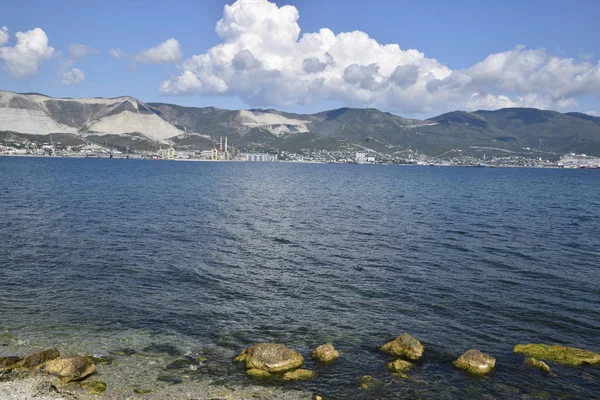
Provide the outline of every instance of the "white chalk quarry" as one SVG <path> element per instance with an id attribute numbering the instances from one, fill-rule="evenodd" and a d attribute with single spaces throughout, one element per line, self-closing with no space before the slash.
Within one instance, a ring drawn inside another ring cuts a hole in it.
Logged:
<path id="1" fill-rule="evenodd" d="M 102 134 L 118 134 L 137 133 L 156 140 L 163 140 L 180 135 L 184 133 L 151 111 L 145 104 L 134 98 L 127 96 L 109 99 L 103 98 L 85 98 L 81 99 L 59 98 L 53 98 L 38 94 L 21 94 L 5 91 L 0 91 L 0 131 L 9 131 L 28 134 L 70 133 L 78 133 L 94 132 Z M 73 102 L 83 106 L 83 123 L 68 125 L 58 123 L 53 115 L 52 111 L 48 106 L 50 102 Z M 126 106 L 119 112 L 115 111 L 121 106 Z"/>
<path id="2" fill-rule="evenodd" d="M 41 110 L 35 110 L 11 108 L 0 108 L 0 131 L 9 131 L 30 134 L 38 134 L 45 135 L 51 133 L 77 133 L 77 129 L 56 122 Z"/>
<path id="3" fill-rule="evenodd" d="M 288 118 L 282 115 L 274 113 L 267 113 L 256 111 L 243 110 L 239 112 L 237 119 L 243 125 L 250 128 L 260 128 L 265 129 L 278 136 L 289 133 L 294 133 L 309 132 L 307 125 L 310 121 Z"/>

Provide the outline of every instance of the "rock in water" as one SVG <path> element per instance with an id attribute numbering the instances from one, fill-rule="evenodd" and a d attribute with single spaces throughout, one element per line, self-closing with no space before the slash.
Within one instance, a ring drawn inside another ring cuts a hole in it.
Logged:
<path id="1" fill-rule="evenodd" d="M 105 391 L 106 387 L 106 383 L 99 381 L 91 381 L 89 382 L 85 382 L 81 383 L 81 387 L 86 390 L 89 394 L 99 394 Z"/>
<path id="2" fill-rule="evenodd" d="M 21 361 L 21 357 L 15 356 L 9 356 L 5 357 L 0 357 L 0 371 L 7 370 L 13 368 L 14 365 L 20 361 Z"/>
<path id="3" fill-rule="evenodd" d="M 87 358 L 79 356 L 71 356 L 67 357 L 60 357 L 47 362 L 43 369 L 46 373 L 58 376 L 62 382 L 69 382 L 83 379 L 95 373 L 96 371 L 95 365 Z"/>
<path id="4" fill-rule="evenodd" d="M 248 369 L 246 372 L 247 375 L 251 377 L 258 378 L 267 378 L 271 377 L 270 373 L 266 371 L 259 369 L 254 368 L 252 369 Z"/>
<path id="5" fill-rule="evenodd" d="M 286 372 L 299 367 L 303 364 L 303 357 L 298 353 L 286 347 L 282 344 L 268 343 L 264 343 L 251 346 L 244 350 L 234 361 L 240 362 L 245 361 L 247 369 L 257 369 L 269 372 Z"/>
<path id="6" fill-rule="evenodd" d="M 314 378 L 314 372 L 310 370 L 304 369 L 297 369 L 297 370 L 286 372 L 283 377 L 284 380 L 291 380 L 295 381 L 304 380 L 309 380 Z"/>
<path id="7" fill-rule="evenodd" d="M 312 356 L 319 361 L 324 363 L 328 363 L 332 362 L 338 358 L 339 358 L 339 352 L 335 349 L 333 345 L 328 343 L 317 347 L 312 353 Z"/>
<path id="8" fill-rule="evenodd" d="M 364 376 L 360 378 L 359 384 L 359 388 L 364 390 L 368 390 L 380 385 L 381 383 L 380 381 L 376 379 L 369 375 L 364 375 Z"/>
<path id="9" fill-rule="evenodd" d="M 22 367 L 30 369 L 42 364 L 47 361 L 54 359 L 60 356 L 60 354 L 58 350 L 54 348 L 46 350 L 36 353 L 32 354 L 24 359 Z"/>
<path id="10" fill-rule="evenodd" d="M 547 373 L 551 373 L 550 367 L 544 362 L 531 357 L 527 357 L 524 361 L 525 365 L 532 367 L 537 368 Z"/>
<path id="11" fill-rule="evenodd" d="M 424 351 L 424 348 L 420 341 L 405 332 L 403 334 L 380 347 L 380 350 L 386 354 L 411 360 L 417 360 L 421 358 Z"/>
<path id="12" fill-rule="evenodd" d="M 390 372 L 395 373 L 399 373 L 404 372 L 411 368 L 413 366 L 410 362 L 398 359 L 394 361 L 387 364 L 387 368 Z"/>
<path id="13" fill-rule="evenodd" d="M 470 349 L 462 355 L 453 363 L 456 367 L 464 370 L 468 372 L 473 374 L 480 375 L 486 374 L 492 370 L 495 366 L 496 360 L 491 356 L 478 350 L 474 349 Z"/>
<path id="14" fill-rule="evenodd" d="M 519 354 L 525 355 L 525 356 L 554 362 L 566 365 L 573 366 L 600 364 L 600 354 L 585 350 L 557 345 L 531 344 L 519 344 L 514 347 L 513 352 Z"/>

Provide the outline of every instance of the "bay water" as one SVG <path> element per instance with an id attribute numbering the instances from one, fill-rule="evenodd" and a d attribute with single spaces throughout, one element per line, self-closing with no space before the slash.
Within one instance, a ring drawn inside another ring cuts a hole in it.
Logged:
<path id="1" fill-rule="evenodd" d="M 175 162 L 128 160 L 0 157 L 0 345 L 55 346 L 106 355 L 127 347 L 131 352 L 163 354 L 165 363 L 192 351 L 205 354 L 213 366 L 184 379 L 205 379 L 207 375 L 228 384 L 244 385 L 253 383 L 231 359 L 252 343 L 279 342 L 300 352 L 317 375 L 313 382 L 269 382 L 261 383 L 310 391 L 327 399 L 600 398 L 600 367 L 553 367 L 556 377 L 524 366 L 522 357 L 511 352 L 517 343 L 554 343 L 600 351 L 600 171 L 584 170 L 219 162 Z M 405 331 L 414 335 L 426 346 L 424 357 L 409 374 L 410 380 L 390 376 L 385 367 L 390 360 L 377 347 Z M 452 361 L 472 347 L 498 358 L 495 371 L 485 377 L 472 377 L 452 367 Z M 331 341 L 343 356 L 330 366 L 317 365 L 309 356 L 312 348 Z M 372 390 L 361 390 L 358 385 L 361 376 L 371 375 L 380 383 Z M 165 365 L 157 365 L 156 376 L 164 374 Z"/>

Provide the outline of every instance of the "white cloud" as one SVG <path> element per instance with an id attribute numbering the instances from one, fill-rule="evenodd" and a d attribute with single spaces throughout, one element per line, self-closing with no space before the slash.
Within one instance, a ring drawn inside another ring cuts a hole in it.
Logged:
<path id="1" fill-rule="evenodd" d="M 0 58 L 3 62 L 3 69 L 10 75 L 15 78 L 20 78 L 35 75 L 41 63 L 51 58 L 55 50 L 48 45 L 48 38 L 45 32 L 41 28 L 36 28 L 26 32 L 16 32 L 17 44 L 13 47 L 0 47 Z"/>
<path id="2" fill-rule="evenodd" d="M 160 84 L 160 92 L 164 94 L 218 94 L 238 96 L 251 106 L 291 106 L 335 99 L 351 106 L 374 106 L 402 113 L 421 114 L 456 109 L 515 107 L 568 108 L 575 106 L 578 95 L 600 95 L 600 64 L 551 56 L 542 49 L 527 49 L 520 45 L 511 50 L 490 55 L 480 62 L 463 70 L 452 70 L 438 61 L 415 49 L 402 50 L 397 44 L 381 44 L 361 31 L 335 33 L 326 28 L 314 33 L 301 33 L 298 10 L 292 6 L 279 7 L 267 0 L 240 0 L 224 7 L 223 18 L 216 24 L 216 31 L 223 41 L 202 54 L 192 56 L 180 64 L 181 74 Z M 147 51 L 157 54 L 161 45 Z"/>
<path id="3" fill-rule="evenodd" d="M 71 44 L 69 47 L 69 56 L 71 60 L 80 60 L 86 57 L 91 54 L 96 54 L 98 51 L 90 47 L 83 44 Z"/>
<path id="4" fill-rule="evenodd" d="M 143 50 L 135 56 L 135 61 L 143 63 L 166 64 L 180 62 L 184 56 L 179 42 L 175 39 L 171 38 L 156 46 L 148 49 Z"/>
<path id="5" fill-rule="evenodd" d="M 61 83 L 68 85 L 78 84 L 82 82 L 85 78 L 85 74 L 80 69 L 76 68 L 71 68 L 71 69 L 61 72 L 60 77 L 61 75 Z"/>
<path id="6" fill-rule="evenodd" d="M 123 52 L 118 48 L 111 48 L 109 51 L 109 52 L 113 57 L 118 59 L 122 57 L 123 56 Z"/>
<path id="7" fill-rule="evenodd" d="M 0 46 L 1 46 L 5 45 L 8 41 L 9 38 L 8 29 L 6 26 L 2 26 L 0 29 Z"/>

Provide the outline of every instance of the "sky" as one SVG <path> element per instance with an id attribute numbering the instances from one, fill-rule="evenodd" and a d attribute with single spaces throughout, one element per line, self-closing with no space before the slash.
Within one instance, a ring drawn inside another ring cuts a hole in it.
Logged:
<path id="1" fill-rule="evenodd" d="M 3 0 L 0 10 L 0 90 L 41 93 L 56 97 L 116 97 L 128 94 L 145 102 L 161 102 L 200 107 L 209 106 L 232 109 L 271 108 L 293 112 L 307 113 L 342 107 L 373 107 L 402 116 L 424 118 L 455 110 L 497 109 L 507 107 L 529 107 L 600 115 L 600 23 L 600 0 L 556 0 L 430 0 L 412 1 L 394 0 L 201 0 L 153 1 L 131 0 L 92 2 L 76 0 L 33 0 L 28 2 Z"/>

